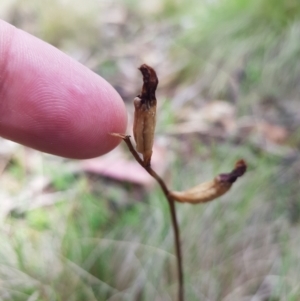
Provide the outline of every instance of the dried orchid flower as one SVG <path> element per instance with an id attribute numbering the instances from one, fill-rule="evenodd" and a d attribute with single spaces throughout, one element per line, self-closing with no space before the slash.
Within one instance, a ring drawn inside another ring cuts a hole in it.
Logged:
<path id="1" fill-rule="evenodd" d="M 235 163 L 235 167 L 232 172 L 219 175 L 212 180 L 207 182 L 202 183 L 188 190 L 184 191 L 170 191 L 169 196 L 175 200 L 182 203 L 188 203 L 195 204 L 208 202 L 213 200 L 221 196 L 227 192 L 231 187 L 238 177 L 242 176 L 246 172 L 247 166 L 243 159 Z"/>
<path id="2" fill-rule="evenodd" d="M 142 89 L 141 94 L 134 98 L 134 104 L 135 110 L 134 117 L 133 132 L 136 143 L 136 150 L 143 155 L 143 158 L 145 166 L 150 166 L 151 160 L 154 137 L 155 128 L 156 124 L 156 102 L 157 104 L 155 93 L 158 83 L 158 79 L 154 70 L 149 66 L 143 63 L 139 69 L 143 76 L 143 85 Z"/>

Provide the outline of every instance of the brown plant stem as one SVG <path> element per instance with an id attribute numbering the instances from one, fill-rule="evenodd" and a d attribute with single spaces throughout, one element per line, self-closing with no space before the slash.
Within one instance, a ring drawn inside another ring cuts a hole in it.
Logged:
<path id="1" fill-rule="evenodd" d="M 180 241 L 180 233 L 178 225 L 174 200 L 170 197 L 169 190 L 165 183 L 159 176 L 151 167 L 150 165 L 144 163 L 134 148 L 131 142 L 129 135 L 125 135 L 114 133 L 112 133 L 113 136 L 123 139 L 127 146 L 129 150 L 140 165 L 157 181 L 161 188 L 167 200 L 169 205 L 172 225 L 174 233 L 175 247 L 177 261 L 178 279 L 178 301 L 184 301 L 184 280 L 182 260 L 182 255 Z"/>

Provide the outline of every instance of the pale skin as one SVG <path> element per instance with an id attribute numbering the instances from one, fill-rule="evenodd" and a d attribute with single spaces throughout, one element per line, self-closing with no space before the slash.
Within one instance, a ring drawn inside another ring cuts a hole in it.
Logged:
<path id="1" fill-rule="evenodd" d="M 125 133 L 127 122 L 127 114 L 122 99 L 110 84 L 87 68 L 52 46 L 21 30 L 20 30 L 5 22 L 0 20 L 0 136 L 41 151 L 65 157 L 79 159 L 91 158 L 105 154 L 117 146 L 120 141 L 109 134 L 113 132 Z"/>

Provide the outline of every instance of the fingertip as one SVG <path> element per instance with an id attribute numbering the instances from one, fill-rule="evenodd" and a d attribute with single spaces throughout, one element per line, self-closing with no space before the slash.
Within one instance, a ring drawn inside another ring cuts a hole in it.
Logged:
<path id="1" fill-rule="evenodd" d="M 0 27 L 0 135 L 6 138 L 39 150 L 45 152 L 65 157 L 80 159 L 95 157 L 103 154 L 111 150 L 119 144 L 120 140 L 108 134 L 112 132 L 125 133 L 127 122 L 127 113 L 122 99 L 112 86 L 102 78 L 50 45 L 2 21 Z"/>

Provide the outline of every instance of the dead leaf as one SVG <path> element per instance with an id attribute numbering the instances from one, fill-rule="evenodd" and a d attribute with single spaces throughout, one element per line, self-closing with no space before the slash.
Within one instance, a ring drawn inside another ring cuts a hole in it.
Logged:
<path id="1" fill-rule="evenodd" d="M 175 125 L 170 127 L 167 132 L 174 134 L 190 133 L 197 132 L 204 134 L 210 133 L 214 136 L 227 136 L 233 134 L 236 130 L 236 111 L 235 107 L 231 104 L 227 102 L 223 101 L 214 101 L 202 106 L 199 110 L 191 107 L 181 110 L 179 117 L 183 122 L 178 123 Z"/>
<path id="2" fill-rule="evenodd" d="M 250 117 L 245 117 L 247 118 L 242 118 L 239 122 L 239 131 L 241 135 L 250 135 L 255 136 L 259 139 L 267 141 L 272 143 L 281 145 L 288 141 L 289 134 L 287 129 L 282 126 L 274 124 L 269 123 L 263 120 L 258 120 L 254 118 Z"/>
<path id="3" fill-rule="evenodd" d="M 96 174 L 119 181 L 123 182 L 127 182 L 147 187 L 151 187 L 155 182 L 151 176 L 128 154 L 119 147 L 110 153 L 100 157 L 82 161 L 81 166 L 82 170 L 86 172 Z M 154 144 L 153 150 L 152 163 L 153 168 L 162 176 L 166 170 L 168 160 L 166 160 L 166 150 L 164 147 Z"/>

